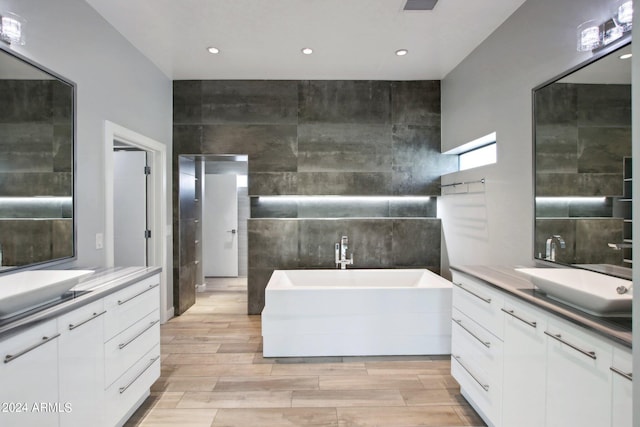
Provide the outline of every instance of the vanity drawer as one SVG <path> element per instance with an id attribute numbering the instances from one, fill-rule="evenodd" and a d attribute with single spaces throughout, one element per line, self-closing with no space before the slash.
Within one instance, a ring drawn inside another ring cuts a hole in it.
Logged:
<path id="1" fill-rule="evenodd" d="M 498 291 L 491 288 L 482 282 L 467 275 L 455 271 L 452 272 L 453 292 L 453 306 L 500 339 L 503 337 L 503 318 L 501 309 L 503 305 L 503 295 Z"/>
<path id="2" fill-rule="evenodd" d="M 497 383 L 501 383 L 502 369 L 502 359 L 503 345 L 502 341 L 498 339 L 465 315 L 454 308 L 452 314 L 452 355 L 463 355 L 473 356 L 469 363 L 473 364 L 474 369 L 485 373 L 488 378 Z"/>
<path id="3" fill-rule="evenodd" d="M 473 363 L 473 355 L 465 354 L 452 354 L 451 363 L 451 374 L 461 386 L 461 391 L 463 395 L 467 400 L 488 424 L 490 426 L 500 426 L 502 393 L 501 386 L 499 382 L 487 377 L 485 373 L 475 370 L 476 368 Z"/>
<path id="4" fill-rule="evenodd" d="M 159 275 L 155 275 L 130 286 L 104 298 L 107 312 L 105 318 L 105 341 L 109 340 L 126 329 L 130 327 L 139 320 L 155 310 L 159 308 L 160 293 L 159 291 L 160 279 Z"/>
<path id="5" fill-rule="evenodd" d="M 160 347 L 157 345 L 146 353 L 115 382 L 105 391 L 107 422 L 104 424 L 111 426 L 122 425 L 123 418 L 130 416 L 137 408 L 142 399 L 148 395 L 150 387 L 160 376 Z"/>
<path id="6" fill-rule="evenodd" d="M 109 386 L 156 345 L 158 345 L 160 338 L 159 310 L 156 310 L 106 343 L 105 344 L 105 384 Z"/>
<path id="7" fill-rule="evenodd" d="M 97 323 L 99 323 L 100 318 L 106 314 L 106 310 L 104 308 L 104 301 L 101 299 L 80 307 L 70 312 L 63 315 L 58 318 L 59 328 L 62 333 L 74 335 L 74 333 L 84 329 L 91 328 Z M 100 333 L 102 338 L 102 336 L 102 327 Z"/>

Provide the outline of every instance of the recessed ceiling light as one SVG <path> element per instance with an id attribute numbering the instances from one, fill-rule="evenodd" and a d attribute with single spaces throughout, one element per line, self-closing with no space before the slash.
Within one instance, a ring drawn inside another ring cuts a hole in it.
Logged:
<path id="1" fill-rule="evenodd" d="M 207 50 L 209 53 L 213 54 L 217 54 L 221 51 L 218 48 L 214 47 L 208 47 Z"/>
<path id="2" fill-rule="evenodd" d="M 400 49 L 395 52 L 395 54 L 398 56 L 403 56 L 408 54 L 408 50 L 406 49 Z"/>
<path id="3" fill-rule="evenodd" d="M 306 55 L 309 55 L 313 53 L 313 50 L 310 48 L 305 48 L 301 49 L 301 52 Z"/>
<path id="4" fill-rule="evenodd" d="M 619 57 L 619 59 L 628 59 L 632 57 L 632 54 L 630 53 L 626 53 L 628 54 L 624 54 Z"/>

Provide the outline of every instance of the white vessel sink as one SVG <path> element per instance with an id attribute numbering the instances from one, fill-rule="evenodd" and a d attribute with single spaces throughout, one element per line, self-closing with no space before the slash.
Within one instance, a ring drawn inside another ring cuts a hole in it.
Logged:
<path id="1" fill-rule="evenodd" d="M 591 314 L 599 316 L 630 316 L 632 301 L 632 281 L 626 280 L 590 271 L 571 268 L 516 268 L 515 270 L 525 274 L 530 278 L 534 285 L 546 293 L 549 297 Z M 618 293 L 620 287 L 627 289 L 625 293 Z"/>
<path id="2" fill-rule="evenodd" d="M 67 291 L 77 284 L 80 279 L 93 273 L 93 270 L 31 270 L 0 277 L 0 318 L 21 313 L 33 307 L 58 299 Z"/>

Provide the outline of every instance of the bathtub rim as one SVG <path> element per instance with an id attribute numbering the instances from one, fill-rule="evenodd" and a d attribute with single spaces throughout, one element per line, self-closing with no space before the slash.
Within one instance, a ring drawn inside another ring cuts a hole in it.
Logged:
<path id="1" fill-rule="evenodd" d="M 364 268 L 360 269 L 356 268 L 343 270 L 339 269 L 319 268 L 302 268 L 298 269 L 280 269 L 274 270 L 266 286 L 265 291 L 302 291 L 325 290 L 371 290 L 378 289 L 382 290 L 419 289 L 441 289 L 452 288 L 452 283 L 438 274 L 426 268 Z M 387 272 L 420 272 L 421 274 L 416 285 L 373 286 L 313 285 L 303 285 L 294 283 L 287 273 L 292 272 L 323 272 L 323 274 L 330 272 L 335 272 L 335 274 L 357 274 L 358 272 L 369 273 L 382 271 Z"/>

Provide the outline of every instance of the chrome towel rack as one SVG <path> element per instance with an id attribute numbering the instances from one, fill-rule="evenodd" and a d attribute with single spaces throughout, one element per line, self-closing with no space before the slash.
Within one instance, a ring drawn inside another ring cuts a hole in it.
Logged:
<path id="1" fill-rule="evenodd" d="M 472 193 L 470 190 L 470 185 L 475 184 L 482 184 L 483 187 L 482 190 L 476 191 L 472 191 L 475 192 L 484 192 L 484 186 L 486 182 L 485 177 L 477 180 L 456 182 L 449 184 L 440 185 L 441 189 L 453 187 L 454 191 L 453 192 L 445 193 L 443 191 L 442 195 L 465 194 Z M 461 186 L 467 186 L 463 191 L 457 191 L 457 187 Z"/>

